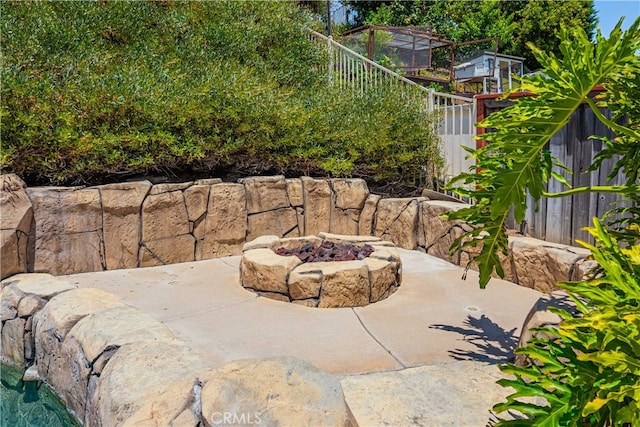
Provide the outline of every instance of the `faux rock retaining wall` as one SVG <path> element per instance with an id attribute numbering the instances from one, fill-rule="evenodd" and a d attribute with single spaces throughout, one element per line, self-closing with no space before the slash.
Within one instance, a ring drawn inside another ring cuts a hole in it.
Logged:
<path id="1" fill-rule="evenodd" d="M 147 315 L 119 301 L 115 296 L 98 289 L 80 288 L 47 274 L 19 274 L 0 282 L 1 361 L 15 366 L 38 371 L 36 376 L 48 383 L 85 426 L 176 426 L 209 427 L 222 424 L 305 425 L 357 426 L 346 403 L 338 378 L 318 369 L 306 362 L 290 357 L 238 361 L 212 370 L 183 343 L 177 340 L 167 328 Z M 264 400 L 265 390 L 269 390 L 269 398 Z"/>
<path id="2" fill-rule="evenodd" d="M 28 187 L 16 175 L 1 175 L 0 180 L 1 250 L 2 254 L 1 279 L 20 272 L 45 272 L 55 275 L 160 265 L 241 254 L 244 243 L 263 235 L 294 237 L 328 232 L 337 234 L 378 236 L 403 248 L 421 250 L 459 265 L 466 265 L 471 254 L 463 253 L 450 257 L 448 247 L 465 230 L 466 224 L 444 220 L 438 215 L 465 206 L 457 203 L 419 198 L 383 198 L 370 193 L 365 182 L 359 179 L 314 179 L 306 177 L 286 180 L 283 176 L 245 178 L 236 183 L 224 183 L 217 179 L 171 184 L 152 184 L 148 181 L 113 184 L 91 187 Z M 589 252 L 583 249 L 513 235 L 510 239 L 511 257 L 505 262 L 506 280 L 547 292 L 554 289 L 557 281 L 578 279 L 587 268 L 583 263 Z"/>

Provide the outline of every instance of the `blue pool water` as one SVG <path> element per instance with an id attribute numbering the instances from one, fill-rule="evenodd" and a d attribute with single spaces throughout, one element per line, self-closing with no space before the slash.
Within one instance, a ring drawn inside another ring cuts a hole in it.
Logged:
<path id="1" fill-rule="evenodd" d="M 22 381 L 23 372 L 5 365 L 0 365 L 0 427 L 80 427 L 78 421 L 69 413 L 64 405 L 56 395 L 44 384 L 40 382 L 26 382 Z"/>

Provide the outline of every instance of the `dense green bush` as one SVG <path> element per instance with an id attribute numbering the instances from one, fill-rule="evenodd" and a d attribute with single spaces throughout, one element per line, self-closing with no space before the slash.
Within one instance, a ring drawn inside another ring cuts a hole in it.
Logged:
<path id="1" fill-rule="evenodd" d="M 326 53 L 322 45 L 308 39 L 305 27 L 313 22 L 291 2 L 30 2 L 1 2 L 2 70 L 1 162 L 2 172 L 15 172 L 31 183 L 83 183 L 142 173 L 194 171 L 243 174 L 274 172 L 293 174 L 302 172 L 357 176 L 413 183 L 426 165 L 433 167 L 440 163 L 436 143 L 426 114 L 416 100 L 401 99 L 385 89 L 359 97 L 329 89 L 325 75 Z"/>

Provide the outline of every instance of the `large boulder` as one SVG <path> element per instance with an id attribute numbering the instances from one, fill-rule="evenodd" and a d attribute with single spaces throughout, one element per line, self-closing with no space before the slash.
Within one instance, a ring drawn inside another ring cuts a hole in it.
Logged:
<path id="1" fill-rule="evenodd" d="M 359 235 L 359 224 L 360 210 L 356 209 L 342 209 L 334 207 L 331 213 L 330 228 L 330 232 L 333 233 L 347 235 Z"/>
<path id="2" fill-rule="evenodd" d="M 107 270 L 138 267 L 138 253 L 141 240 L 141 206 L 151 187 L 151 183 L 147 181 L 133 182 L 110 184 L 97 187 L 101 194 L 103 213 L 103 231 L 105 254 L 105 264 Z"/>
<path id="3" fill-rule="evenodd" d="M 95 312 L 83 318 L 68 332 L 62 346 L 63 371 L 67 373 L 66 378 L 66 384 L 53 384 L 57 391 L 62 393 L 68 406 L 77 413 L 84 414 L 86 407 L 87 385 L 93 377 L 98 377 L 113 355 L 118 352 L 120 347 L 127 344 L 150 340 L 163 341 L 172 340 L 173 336 L 168 328 L 138 310 L 128 306 L 117 306 Z M 121 387 L 117 393 L 124 392 Z"/>
<path id="4" fill-rule="evenodd" d="M 75 289 L 76 286 L 47 274 L 17 274 L 0 282 L 0 318 L 2 325 L 0 352 L 2 361 L 18 367 L 23 368 L 31 364 L 36 357 L 35 342 L 35 328 L 34 315 L 45 306 L 50 299 L 59 294 Z"/>
<path id="5" fill-rule="evenodd" d="M 195 184 L 184 191 L 184 196 L 189 218 L 189 226 L 192 234 L 195 239 L 195 260 L 203 260 L 203 254 L 205 231 L 205 226 L 211 186 L 223 182 L 219 179 L 215 178 L 196 180 Z"/>
<path id="6" fill-rule="evenodd" d="M 290 207 L 289 197 L 287 191 L 287 182 L 283 176 L 274 176 L 270 177 L 248 177 L 238 181 L 245 186 L 247 211 L 248 215 Z"/>
<path id="7" fill-rule="evenodd" d="M 290 205 L 295 208 L 298 226 L 297 231 L 298 236 L 305 236 L 304 219 L 304 199 L 302 181 L 299 177 L 295 179 L 287 179 L 287 192 L 289 199 Z M 291 236 L 294 237 L 296 233 L 292 233 Z"/>
<path id="8" fill-rule="evenodd" d="M 202 425 L 201 420 L 199 393 L 201 389 L 200 381 L 190 378 L 175 381 L 163 387 L 163 391 L 157 393 L 150 399 L 140 402 L 135 402 L 135 406 L 141 406 L 132 415 L 128 416 L 131 411 L 127 410 L 125 414 L 119 415 L 123 410 L 117 406 L 107 411 L 111 412 L 110 419 L 127 418 L 123 425 L 130 427 L 143 427 L 154 426 L 181 427 L 185 426 L 194 427 Z"/>
<path id="9" fill-rule="evenodd" d="M 101 271 L 105 269 L 104 261 L 105 257 L 103 241 L 103 215 L 100 191 L 95 188 L 65 187 L 38 187 L 25 189 L 33 206 L 35 221 L 35 231 L 33 235 L 36 256 L 33 265 L 33 271 L 46 272 L 56 275 Z"/>
<path id="10" fill-rule="evenodd" d="M 24 343 L 26 320 L 18 317 L 13 319 L 4 321 L 2 324 L 1 341 L 0 352 L 1 356 L 0 360 L 4 363 L 23 369 L 26 365 L 25 360 L 25 347 Z"/>
<path id="11" fill-rule="evenodd" d="M 0 232 L 0 252 L 2 256 L 0 259 L 0 280 L 17 273 L 28 272 L 28 267 L 27 257 L 28 249 L 28 236 L 17 230 L 13 229 L 2 229 Z M 0 206 L 0 210 L 4 209 Z"/>
<path id="12" fill-rule="evenodd" d="M 16 174 L 4 174 L 0 176 L 0 207 L 2 207 L 1 214 L 2 221 L 0 227 L 3 230 L 8 229 L 19 230 L 24 233 L 28 233 L 30 229 L 33 210 L 30 202 L 25 191 L 26 185 Z"/>
<path id="13" fill-rule="evenodd" d="M 38 369 L 39 376 L 51 384 L 61 394 L 65 390 L 73 387 L 69 384 L 70 376 L 69 359 L 64 345 L 65 339 L 70 330 L 81 320 L 86 316 L 112 308 L 125 306 L 115 296 L 98 289 L 85 288 L 71 290 L 57 295 L 50 300 L 48 304 L 34 316 L 36 365 Z"/>
<path id="14" fill-rule="evenodd" d="M 412 250 L 417 248 L 418 210 L 418 203 L 422 199 L 408 198 L 390 198 L 380 200 L 378 203 L 375 222 L 375 236 L 379 236 L 383 239 L 392 241 L 396 245 L 403 248 Z"/>
<path id="15" fill-rule="evenodd" d="M 304 199 L 304 235 L 312 235 L 324 232 L 329 231 L 330 227 L 330 223 L 332 199 L 332 193 L 328 183 L 326 180 L 315 179 L 304 177 L 302 179 Z"/>
<path id="16" fill-rule="evenodd" d="M 208 373 L 202 378 L 203 386 L 201 395 L 203 420 L 209 425 L 258 424 L 273 426 L 356 426 L 357 424 L 347 405 L 338 379 L 302 360 L 289 356 L 259 360 L 244 360 L 231 363 Z"/>
<path id="17" fill-rule="evenodd" d="M 575 305 L 564 291 L 557 291 L 550 294 L 544 295 L 537 300 L 532 307 L 526 317 L 523 323 L 517 348 L 525 347 L 532 338 L 550 338 L 549 334 L 537 331 L 533 331 L 532 329 L 555 327 L 559 325 L 563 318 L 552 312 L 549 307 L 561 308 L 570 312 L 575 312 Z M 527 356 L 523 354 L 515 354 L 514 363 L 518 366 L 526 366 L 531 362 Z"/>
<path id="18" fill-rule="evenodd" d="M 450 221 L 441 215 L 469 206 L 464 204 L 447 201 L 436 201 L 428 200 L 421 202 L 419 211 L 418 246 L 422 247 L 429 254 L 456 264 L 460 264 L 460 254 L 449 255 L 449 249 L 454 241 L 466 231 L 470 230 L 470 227 L 461 221 Z"/>
<path id="19" fill-rule="evenodd" d="M 28 239 L 31 229 L 33 218 L 33 209 L 25 190 L 26 184 L 15 174 L 0 175 L 0 251 L 2 255 L 0 259 L 0 280 L 17 273 L 28 272 L 27 258 L 28 244 Z"/>
<path id="20" fill-rule="evenodd" d="M 286 179 L 286 185 L 287 193 L 289 200 L 289 204 L 293 207 L 303 207 L 304 203 L 303 187 L 301 178 L 295 178 L 293 179 Z"/>
<path id="21" fill-rule="evenodd" d="M 382 197 L 378 195 L 370 194 L 367 198 L 365 202 L 364 206 L 360 214 L 358 225 L 359 228 L 358 233 L 360 235 L 373 235 L 375 228 L 375 221 L 377 209 L 377 206 Z"/>
<path id="22" fill-rule="evenodd" d="M 364 206 L 369 192 L 365 181 L 361 179 L 331 179 L 330 184 L 333 193 L 332 202 L 332 209 L 330 217 L 330 226 L 329 231 L 336 234 L 353 235 L 359 234 L 359 222 L 360 214 Z"/>
<path id="23" fill-rule="evenodd" d="M 195 259 L 195 246 L 196 242 L 192 234 L 183 234 L 178 236 L 144 242 L 140 249 L 140 267 L 155 266 L 194 261 Z"/>
<path id="24" fill-rule="evenodd" d="M 205 232 L 205 223 L 209 200 L 210 188 L 212 184 L 218 183 L 215 179 L 204 180 L 196 181 L 196 184 L 183 191 L 189 219 L 189 227 L 195 240 L 195 260 L 203 260 L 203 252 Z M 211 184 L 206 183 L 211 181 Z"/>
<path id="25" fill-rule="evenodd" d="M 189 222 L 187 210 L 182 191 L 171 191 L 147 196 L 142 206 L 142 241 L 145 242 L 164 238 L 168 238 L 189 233 Z"/>
<path id="26" fill-rule="evenodd" d="M 519 285 L 535 289 L 544 292 L 551 292 L 558 290 L 556 283 L 560 281 L 567 281 L 582 277 L 577 277 L 578 263 L 590 255 L 590 251 L 586 249 L 548 242 L 528 237 L 517 237 L 513 236 L 509 240 L 516 280 Z"/>
<path id="27" fill-rule="evenodd" d="M 191 232 L 188 212 L 183 192 L 172 187 L 168 187 L 167 190 L 174 190 L 156 194 L 150 194 L 144 201 L 142 211 L 142 243 L 139 253 L 139 262 L 141 267 L 195 261 L 195 240 Z"/>
<path id="28" fill-rule="evenodd" d="M 95 426 L 116 427 L 124 425 L 135 425 L 144 426 L 155 425 L 194 426 L 198 423 L 190 424 L 198 415 L 189 408 L 193 387 L 198 377 L 208 369 L 207 365 L 184 344 L 175 340 L 165 340 L 151 339 L 122 345 L 112 357 L 99 376 L 92 375 L 88 384 L 88 408 L 85 425 Z M 162 407 L 165 417 L 156 412 Z M 167 423 L 155 424 L 154 419 L 158 421 L 168 421 Z"/>
<path id="29" fill-rule="evenodd" d="M 247 288 L 257 291 L 272 292 L 288 295 L 288 287 L 287 282 L 290 272 L 297 266 L 303 262 L 295 256 L 278 256 L 273 250 L 259 248 L 245 251 L 241 260 L 240 269 L 240 274 L 242 285 Z"/>
<path id="30" fill-rule="evenodd" d="M 334 179 L 330 181 L 334 194 L 334 207 L 340 209 L 353 209 L 362 210 L 369 193 L 368 187 L 365 181 L 361 179 Z"/>
<path id="31" fill-rule="evenodd" d="M 191 224 L 195 224 L 203 220 L 206 214 L 209 196 L 210 186 L 200 184 L 198 185 L 193 185 L 184 191 L 184 197 L 189 221 Z"/>
<path id="32" fill-rule="evenodd" d="M 371 290 L 370 301 L 372 302 L 376 302 L 386 298 L 386 297 L 394 292 L 400 284 L 400 280 L 398 272 L 398 263 L 377 258 L 372 257 L 364 260 L 367 265 L 369 272 Z"/>
<path id="33" fill-rule="evenodd" d="M 267 235 L 276 235 L 280 237 L 299 237 L 297 212 L 294 208 L 287 207 L 248 215 L 248 233 L 246 238 L 248 242 L 260 236 Z"/>
<path id="34" fill-rule="evenodd" d="M 319 298 L 322 281 L 322 269 L 312 263 L 307 263 L 301 265 L 290 273 L 288 280 L 289 293 L 292 299 L 297 300 L 315 299 L 316 300 Z"/>
<path id="35" fill-rule="evenodd" d="M 241 184 L 224 183 L 211 186 L 209 200 L 205 222 L 205 231 L 202 257 L 206 259 L 240 254 L 247 234 L 247 212 L 245 192 L 245 186 Z"/>
<path id="36" fill-rule="evenodd" d="M 352 307 L 368 305 L 370 301 L 371 291 L 369 279 L 369 272 L 365 261 L 346 261 L 339 263 L 331 262 L 321 263 L 317 263 L 322 272 L 322 285 L 318 307 Z"/>
<path id="37" fill-rule="evenodd" d="M 54 235 L 56 234 L 40 235 L 35 242 L 35 255 L 33 271 L 45 272 L 55 275 L 61 275 L 101 271 L 105 269 L 104 260 L 104 250 L 101 230 L 85 232 Z"/>

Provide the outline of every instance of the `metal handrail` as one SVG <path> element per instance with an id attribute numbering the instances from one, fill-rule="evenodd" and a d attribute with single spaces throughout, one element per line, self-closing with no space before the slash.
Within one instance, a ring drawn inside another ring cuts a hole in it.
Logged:
<path id="1" fill-rule="evenodd" d="M 312 30 L 312 35 L 322 40 L 327 42 L 331 45 L 336 47 L 346 52 L 367 64 L 385 73 L 406 83 L 414 86 L 421 90 L 428 91 L 428 89 L 416 83 L 373 61 L 372 61 L 358 53 L 343 45 L 337 42 L 331 37 L 327 37 L 322 34 Z"/>
<path id="2" fill-rule="evenodd" d="M 427 88 L 414 82 L 387 68 L 373 61 L 345 46 L 335 41 L 332 37 L 328 37 L 316 31 L 310 30 L 311 35 L 318 39 L 327 42 L 329 46 L 338 48 L 366 64 L 378 70 L 391 77 L 409 85 L 421 91 L 428 93 L 431 99 L 429 104 L 431 108 L 438 108 L 438 104 L 432 101 L 433 97 L 447 98 L 452 100 L 459 101 L 466 103 L 472 103 L 474 100 L 464 97 L 440 92 L 436 91 L 432 88 Z"/>
<path id="3" fill-rule="evenodd" d="M 382 83 L 399 84 L 398 89 L 410 88 L 409 92 L 402 90 L 402 94 L 419 96 L 426 111 L 436 114 L 437 120 L 429 123 L 441 138 L 441 150 L 446 162 L 446 168 L 441 173 L 439 178 L 447 180 L 461 172 L 469 169 L 474 161 L 468 157 L 460 145 L 472 145 L 475 132 L 474 124 L 476 117 L 476 99 L 439 92 L 432 88 L 424 87 L 373 61 L 347 47 L 320 33 L 309 30 L 309 37 L 319 42 L 327 44 L 328 52 L 328 80 L 330 85 L 338 84 L 340 89 L 348 89 L 362 94 L 369 89 L 378 87 Z M 415 88 L 416 92 L 410 92 Z"/>

